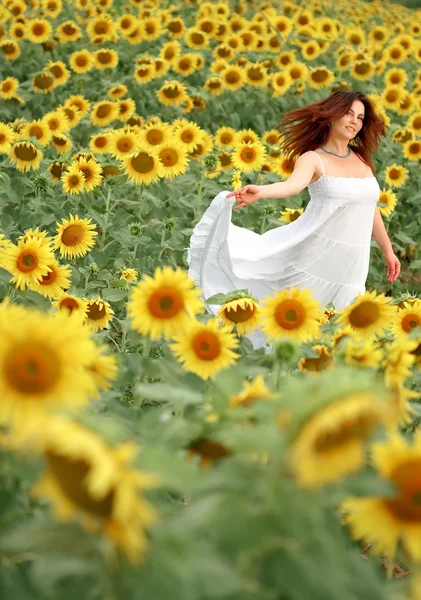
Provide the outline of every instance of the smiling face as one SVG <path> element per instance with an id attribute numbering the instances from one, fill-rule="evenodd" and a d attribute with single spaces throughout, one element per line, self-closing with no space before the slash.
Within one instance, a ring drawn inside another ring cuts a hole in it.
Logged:
<path id="1" fill-rule="evenodd" d="M 343 137 L 349 140 L 354 138 L 362 128 L 365 112 L 365 105 L 359 100 L 355 100 L 344 116 L 332 123 L 332 129 L 337 136 Z"/>

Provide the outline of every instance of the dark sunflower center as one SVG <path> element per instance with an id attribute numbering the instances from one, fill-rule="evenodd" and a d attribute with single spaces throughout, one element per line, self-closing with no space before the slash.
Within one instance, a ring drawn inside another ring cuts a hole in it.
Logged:
<path id="1" fill-rule="evenodd" d="M 34 160 L 37 156 L 37 151 L 35 147 L 31 144 L 27 144 L 23 145 L 19 145 L 14 148 L 14 153 L 17 158 L 23 161 L 29 162 Z"/>
<path id="2" fill-rule="evenodd" d="M 105 306 L 102 302 L 101 305 L 97 302 L 92 302 L 94 303 L 89 304 L 86 312 L 88 318 L 94 321 L 102 319 L 106 314 L 106 308 Z"/>
<path id="3" fill-rule="evenodd" d="M 167 288 L 163 287 L 155 291 L 151 296 L 148 303 L 148 307 L 151 315 L 158 319 L 168 319 L 174 317 L 184 310 L 184 301 L 181 293 L 171 288 Z"/>
<path id="4" fill-rule="evenodd" d="M 22 394 L 41 394 L 50 392 L 60 376 L 61 365 L 58 356 L 52 349 L 45 345 L 37 342 L 33 342 L 30 344 L 23 343 L 13 348 L 8 354 L 4 363 L 4 374 L 10 386 L 16 391 Z"/>
<path id="5" fill-rule="evenodd" d="M 227 308 L 224 312 L 227 319 L 235 323 L 243 322 L 247 321 L 252 318 L 255 312 L 255 306 L 247 306 L 247 308 L 238 307 L 237 310 Z"/>
<path id="6" fill-rule="evenodd" d="M 135 156 L 131 158 L 131 165 L 134 170 L 138 173 L 144 174 L 148 173 L 153 170 L 155 163 L 153 157 L 144 152 L 138 152 Z"/>
<path id="7" fill-rule="evenodd" d="M 79 309 L 80 307 L 78 302 L 72 298 L 66 298 L 61 301 L 60 302 L 60 308 L 66 308 L 69 312 L 71 315 L 73 311 Z"/>
<path id="8" fill-rule="evenodd" d="M 379 307 L 372 302 L 367 301 L 363 302 L 354 309 L 352 311 L 350 315 L 350 321 L 351 325 L 361 328 L 367 327 L 375 323 L 379 316 Z"/>
<path id="9" fill-rule="evenodd" d="M 84 233 L 83 228 L 79 225 L 73 224 L 65 228 L 63 232 L 61 237 L 61 241 L 64 245 L 69 246 L 74 246 L 78 244 L 82 241 Z"/>
<path id="10" fill-rule="evenodd" d="M 195 354 L 200 360 L 215 360 L 220 355 L 221 349 L 221 344 L 218 336 L 211 332 L 201 332 L 194 337 L 192 341 L 192 347 Z"/>
<path id="11" fill-rule="evenodd" d="M 18 269 L 22 272 L 27 273 L 33 271 L 38 265 L 38 256 L 34 253 L 30 251 L 23 251 L 18 257 L 16 265 Z"/>
<path id="12" fill-rule="evenodd" d="M 105 519 L 112 517 L 114 494 L 114 490 L 112 490 L 102 498 L 94 498 L 87 488 L 86 479 L 89 474 L 91 467 L 85 460 L 74 460 L 69 457 L 60 455 L 49 449 L 45 454 L 46 461 L 53 475 L 56 482 L 66 497 L 77 507 L 97 517 Z"/>
<path id="13" fill-rule="evenodd" d="M 315 438 L 313 445 L 315 451 L 319 453 L 329 452 L 334 449 L 347 444 L 355 440 L 364 440 L 371 434 L 377 422 L 377 416 L 371 412 L 367 412 L 359 415 L 352 419 L 344 420 L 334 429 L 323 431 Z"/>

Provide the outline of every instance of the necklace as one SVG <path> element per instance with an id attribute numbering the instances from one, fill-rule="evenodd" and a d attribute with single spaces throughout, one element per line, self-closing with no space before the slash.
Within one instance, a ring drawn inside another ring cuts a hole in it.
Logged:
<path id="1" fill-rule="evenodd" d="M 348 153 L 344 156 L 339 155 L 335 153 L 328 151 L 321 146 L 320 146 L 323 151 L 330 154 L 334 155 L 340 158 L 345 158 L 349 156 L 351 152 L 351 149 L 348 145 Z"/>

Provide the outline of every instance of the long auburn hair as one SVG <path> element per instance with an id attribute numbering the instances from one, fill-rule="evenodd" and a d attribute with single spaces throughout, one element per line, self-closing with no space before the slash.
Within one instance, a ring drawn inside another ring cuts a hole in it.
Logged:
<path id="1" fill-rule="evenodd" d="M 281 133 L 280 147 L 290 159 L 294 159 L 309 150 L 313 150 L 327 142 L 329 135 L 329 123 L 344 116 L 352 105 L 355 100 L 359 100 L 365 105 L 365 114 L 362 127 L 355 137 L 348 143 L 360 158 L 375 171 L 375 167 L 370 156 L 376 151 L 380 141 L 380 137 L 386 134 L 386 125 L 376 112 L 372 103 L 366 95 L 360 92 L 342 90 L 333 93 L 325 99 L 300 108 L 294 109 L 284 115 L 277 129 Z"/>

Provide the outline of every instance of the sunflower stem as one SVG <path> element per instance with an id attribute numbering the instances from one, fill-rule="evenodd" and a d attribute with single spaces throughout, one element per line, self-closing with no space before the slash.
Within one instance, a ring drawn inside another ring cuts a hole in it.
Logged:
<path id="1" fill-rule="evenodd" d="M 101 245 L 101 249 L 104 249 L 106 233 L 107 231 L 108 221 L 110 210 L 111 192 L 111 188 L 109 188 L 107 192 L 107 196 L 106 197 L 102 194 L 105 200 L 105 206 L 104 225 L 102 235 Z"/>
<path id="2" fill-rule="evenodd" d="M 139 377 L 140 378 L 140 382 L 143 382 L 145 378 L 146 372 L 144 365 L 145 361 L 147 360 L 149 356 L 150 346 L 151 341 L 149 337 L 145 337 L 143 340 L 142 361 L 142 367 L 143 367 Z"/>
<path id="3" fill-rule="evenodd" d="M 266 215 L 264 215 L 261 222 L 260 233 L 261 234 L 263 234 L 265 229 L 266 221 L 267 218 Z"/>

